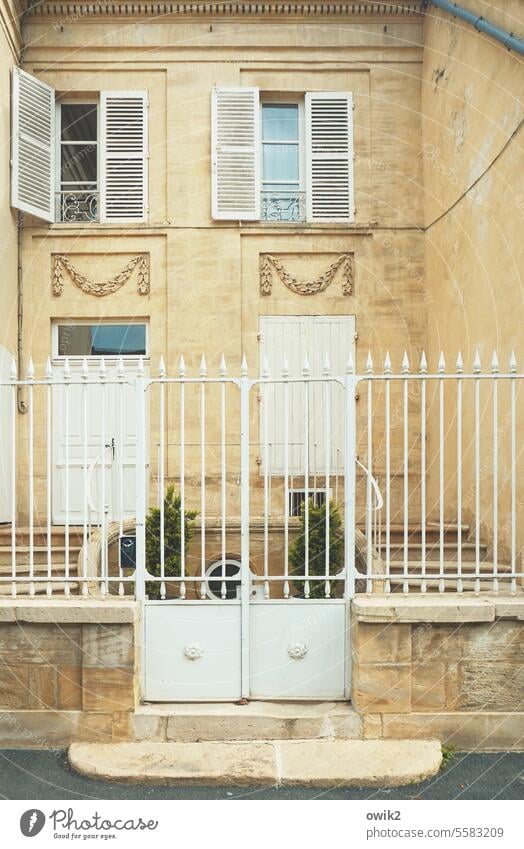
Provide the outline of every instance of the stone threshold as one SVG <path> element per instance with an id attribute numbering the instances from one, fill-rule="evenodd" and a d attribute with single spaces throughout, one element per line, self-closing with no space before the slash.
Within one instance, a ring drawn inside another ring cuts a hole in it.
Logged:
<path id="1" fill-rule="evenodd" d="M 363 736 L 362 719 L 348 702 L 276 702 L 252 701 L 245 705 L 230 703 L 148 703 L 138 706 L 131 718 L 133 739 L 137 741 L 162 742 L 182 742 L 186 743 L 208 741 L 222 742 L 258 740 L 313 739 L 357 739 Z"/>
<path id="2" fill-rule="evenodd" d="M 106 623 L 118 624 L 125 623 L 133 623 L 136 619 L 138 608 L 137 602 L 131 599 L 100 599 L 71 597 L 67 599 L 22 599 L 12 598 L 0 600 L 0 622 L 39 623 L 68 623 L 73 624 Z"/>
<path id="3" fill-rule="evenodd" d="M 509 619 L 524 620 L 524 592 L 516 595 L 489 594 L 470 596 L 455 594 L 438 595 L 412 594 L 407 596 L 393 595 L 357 595 L 352 602 L 352 615 L 358 622 L 375 623 L 457 623 L 493 622 L 497 619 Z"/>
<path id="4" fill-rule="evenodd" d="M 383 740 L 272 740 L 268 741 L 238 742 L 157 743 L 153 742 L 105 744 L 73 743 L 69 749 L 69 762 L 76 771 L 93 778 L 133 783 L 164 784 L 191 783 L 225 785 L 307 786 L 322 787 L 345 786 L 394 787 L 419 782 L 437 773 L 443 760 L 439 741 Z"/>

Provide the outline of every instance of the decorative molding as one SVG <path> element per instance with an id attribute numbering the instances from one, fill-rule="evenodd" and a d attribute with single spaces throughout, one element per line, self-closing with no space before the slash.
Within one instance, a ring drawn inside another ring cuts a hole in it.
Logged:
<path id="1" fill-rule="evenodd" d="M 294 660 L 301 660 L 307 655 L 308 651 L 308 647 L 303 643 L 296 642 L 289 645 L 287 650 L 290 658 Z"/>
<path id="2" fill-rule="evenodd" d="M 68 257 L 62 254 L 52 256 L 52 288 L 54 296 L 58 297 L 62 295 L 64 286 L 64 270 L 66 270 L 74 284 L 85 293 L 97 297 L 103 297 L 117 291 L 127 283 L 136 268 L 138 269 L 137 289 L 138 295 L 148 295 L 150 291 L 149 266 L 149 254 L 141 254 L 133 257 L 117 275 L 104 282 L 94 282 L 79 272 L 71 262 Z"/>
<path id="3" fill-rule="evenodd" d="M 305 295 L 317 294 L 325 290 L 334 280 L 340 272 L 343 295 L 347 296 L 352 294 L 354 285 L 354 258 L 353 254 L 346 253 L 339 256 L 330 266 L 326 272 L 309 281 L 300 281 L 289 273 L 280 260 L 273 256 L 268 254 L 261 255 L 260 277 L 260 295 L 269 296 L 272 292 L 273 280 L 275 274 L 285 286 L 296 294 Z"/>
<path id="4" fill-rule="evenodd" d="M 185 17 L 227 17 L 258 18 L 267 16 L 285 18 L 290 16 L 301 17 L 327 17 L 331 18 L 347 16 L 370 17 L 370 16 L 405 17 L 423 14 L 424 2 L 363 2 L 287 2 L 283 3 L 265 2 L 178 2 L 124 2 L 120 0 L 82 3 L 72 2 L 57 3 L 52 0 L 45 1 L 32 5 L 28 12 L 29 17 L 44 16 L 57 17 L 67 24 L 87 16 L 106 17 L 127 16 L 152 16 L 164 18 L 170 16 Z"/>
<path id="5" fill-rule="evenodd" d="M 204 652 L 200 645 L 196 643 L 192 643 L 184 646 L 183 653 L 186 658 L 191 661 L 195 661 L 199 659 L 203 656 Z"/>

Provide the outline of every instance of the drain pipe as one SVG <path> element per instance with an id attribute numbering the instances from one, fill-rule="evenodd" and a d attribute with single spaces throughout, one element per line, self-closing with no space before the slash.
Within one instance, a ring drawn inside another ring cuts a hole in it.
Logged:
<path id="1" fill-rule="evenodd" d="M 22 246 L 23 220 L 23 213 L 18 211 L 17 230 L 17 247 L 18 251 L 17 284 L 17 371 L 18 379 L 21 380 L 23 376 L 23 292 Z M 17 408 L 19 413 L 24 414 L 28 412 L 28 405 L 23 397 L 22 386 L 18 384 L 17 391 Z"/>
<path id="2" fill-rule="evenodd" d="M 17 217 L 17 250 L 18 254 L 17 259 L 17 374 L 19 381 L 23 376 L 23 277 L 22 254 L 22 246 L 24 215 L 20 210 Z M 20 29 L 21 45 L 18 63 L 18 67 L 22 67 L 24 59 L 24 53 L 26 48 L 24 31 L 27 17 L 36 0 L 30 0 L 22 14 L 20 24 Z M 28 412 L 28 405 L 23 396 L 23 387 L 19 385 L 17 388 L 17 409 L 20 414 L 24 414 Z"/>
<path id="3" fill-rule="evenodd" d="M 484 33 L 492 37 L 501 43 L 506 49 L 514 51 L 524 56 L 524 40 L 514 35 L 491 23 L 482 16 L 472 12 L 457 4 L 448 0 L 427 0 L 427 4 L 436 6 L 456 17 L 467 22 L 473 26 L 479 31 Z"/>

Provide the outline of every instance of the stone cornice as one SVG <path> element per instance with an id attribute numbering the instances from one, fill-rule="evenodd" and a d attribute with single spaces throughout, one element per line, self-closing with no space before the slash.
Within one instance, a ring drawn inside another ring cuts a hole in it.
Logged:
<path id="1" fill-rule="evenodd" d="M 367 17 L 373 16 L 400 17 L 404 18 L 422 14 L 424 2 L 310 2 L 200 2 L 170 2 L 166 0 L 159 2 L 124 2 L 124 0 L 99 0 L 99 2 L 53 2 L 53 0 L 33 0 L 29 13 L 31 17 L 44 16 L 75 20 L 86 17 L 113 17 L 117 16 L 136 17 L 198 17 L 225 18 L 232 17 L 249 18 L 272 17 L 280 18 L 293 17 L 328 17 L 332 18 L 348 16 Z"/>

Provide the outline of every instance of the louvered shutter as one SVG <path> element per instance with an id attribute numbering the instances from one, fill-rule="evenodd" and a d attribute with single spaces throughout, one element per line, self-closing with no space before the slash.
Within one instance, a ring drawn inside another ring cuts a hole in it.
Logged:
<path id="1" fill-rule="evenodd" d="M 101 190 L 100 205 L 102 222 L 140 222 L 146 220 L 148 203 L 147 196 L 148 123 L 147 119 L 148 105 L 148 93 L 143 91 L 101 91 Z"/>
<path id="2" fill-rule="evenodd" d="M 55 159 L 55 92 L 48 85 L 15 66 L 12 73 L 12 142 L 11 165 L 11 206 L 48 221 L 54 221 Z"/>
<path id="3" fill-rule="evenodd" d="M 260 134 L 259 89 L 247 88 L 214 88 L 212 94 L 212 218 L 220 220 L 260 220 Z"/>
<path id="4" fill-rule="evenodd" d="M 311 222 L 351 222 L 354 218 L 353 106 L 351 93 L 335 92 L 306 93 L 305 103 L 306 109 L 306 191 L 307 220 Z"/>

